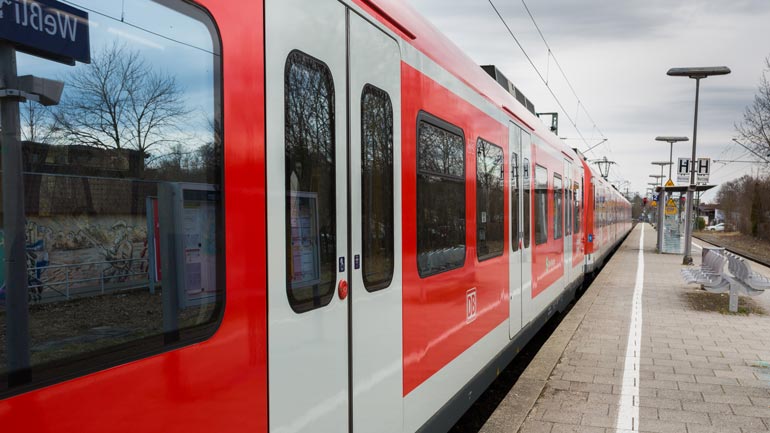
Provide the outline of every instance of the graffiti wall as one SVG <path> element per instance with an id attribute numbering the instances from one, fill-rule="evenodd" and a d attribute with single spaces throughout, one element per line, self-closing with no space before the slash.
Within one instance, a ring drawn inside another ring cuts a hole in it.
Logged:
<path id="1" fill-rule="evenodd" d="M 45 293 L 49 297 L 96 288 L 103 284 L 108 285 L 146 280 L 147 262 L 147 235 L 146 218 L 135 216 L 67 216 L 59 215 L 54 218 L 44 217 L 29 217 L 26 226 L 26 240 L 28 279 L 31 301 L 40 301 Z M 0 272 L 0 283 L 5 290 L 5 276 Z M 0 241 L 4 237 L 0 230 Z M 0 292 L 0 303 L 4 294 Z"/>

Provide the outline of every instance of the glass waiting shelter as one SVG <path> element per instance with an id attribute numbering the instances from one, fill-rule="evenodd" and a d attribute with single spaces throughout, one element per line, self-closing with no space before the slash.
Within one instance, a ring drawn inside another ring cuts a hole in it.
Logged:
<path id="1" fill-rule="evenodd" d="M 687 205 L 685 197 L 689 186 L 674 186 L 670 187 L 657 187 L 655 191 L 658 195 L 659 199 L 657 208 L 658 226 L 657 242 L 656 246 L 658 253 L 679 254 L 683 254 L 685 245 L 685 223 L 686 207 Z M 699 203 L 700 193 L 709 190 L 716 185 L 696 185 L 695 191 L 697 194 L 695 201 Z M 693 212 L 693 222 L 698 216 Z"/>

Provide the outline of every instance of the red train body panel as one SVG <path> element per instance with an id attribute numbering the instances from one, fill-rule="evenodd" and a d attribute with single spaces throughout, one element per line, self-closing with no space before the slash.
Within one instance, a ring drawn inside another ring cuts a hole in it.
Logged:
<path id="1" fill-rule="evenodd" d="M 479 263 L 477 259 L 475 227 L 476 217 L 473 207 L 466 206 L 466 239 L 465 266 L 424 279 L 420 278 L 417 267 L 416 207 L 407 205 L 415 202 L 417 157 L 415 147 L 404 146 L 402 153 L 404 202 L 403 223 L 404 236 L 403 253 L 404 270 L 403 313 L 404 330 L 420 330 L 420 332 L 404 332 L 404 396 L 419 385 L 507 318 L 507 279 L 503 277 L 507 268 L 507 257 L 505 253 L 499 257 Z M 407 65 L 402 65 L 402 84 L 405 96 L 402 100 L 402 119 L 415 119 L 421 110 L 440 114 L 444 120 L 455 125 L 462 124 L 466 137 L 466 178 L 474 179 L 476 166 L 475 137 L 483 137 L 495 143 L 506 144 L 508 130 L 490 119 L 458 97 Z M 471 287 L 476 289 L 479 315 L 472 323 L 466 324 L 465 292 Z M 476 203 L 476 184 L 470 181 L 465 184 L 467 203 Z M 403 143 L 416 142 L 415 129 L 404 127 Z"/>

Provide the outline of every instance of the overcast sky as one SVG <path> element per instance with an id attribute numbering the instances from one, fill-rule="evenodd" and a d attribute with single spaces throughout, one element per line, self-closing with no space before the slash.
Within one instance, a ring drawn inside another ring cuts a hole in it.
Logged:
<path id="1" fill-rule="evenodd" d="M 668 160 L 669 144 L 653 141 L 658 135 L 682 135 L 692 138 L 695 83 L 692 79 L 668 77 L 665 72 L 672 67 L 709 66 L 728 66 L 733 72 L 729 75 L 709 78 L 701 81 L 698 139 L 698 156 L 721 160 L 746 160 L 748 153 L 730 140 L 737 136 L 733 124 L 742 120 L 743 110 L 752 101 L 770 49 L 770 0 L 525 0 L 552 51 L 598 130 L 567 86 L 520 0 L 492 0 L 551 87 L 590 145 L 598 143 L 602 132 L 609 140 L 586 155 L 591 159 L 606 157 L 617 162 L 612 168 L 610 180 L 630 180 L 630 191 L 644 192 L 651 174 L 659 174 L 661 169 L 650 162 Z M 538 112 L 562 111 L 522 52 L 515 43 L 487 0 L 409 0 L 412 5 L 479 64 L 495 64 L 535 105 Z M 744 163 L 713 163 L 710 184 L 716 184 L 757 171 L 758 166 Z M 564 113 L 560 113 L 560 134 L 573 147 L 586 148 Z M 691 145 L 674 144 L 674 159 L 691 156 Z M 716 195 L 712 192 L 703 197 L 707 201 Z"/>

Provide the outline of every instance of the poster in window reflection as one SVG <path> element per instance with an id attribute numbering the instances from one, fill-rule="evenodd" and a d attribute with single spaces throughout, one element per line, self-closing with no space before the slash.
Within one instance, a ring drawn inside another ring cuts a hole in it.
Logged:
<path id="1" fill-rule="evenodd" d="M 318 202 L 316 193 L 290 191 L 290 221 L 291 235 L 290 244 L 291 254 L 290 267 L 290 279 L 289 284 L 291 288 L 304 287 L 320 283 L 320 256 L 319 247 L 320 243 L 318 215 Z"/>
<path id="2" fill-rule="evenodd" d="M 182 216 L 183 218 L 185 286 L 185 296 L 182 307 L 214 302 L 216 298 L 216 273 L 215 269 L 216 253 L 216 236 L 215 232 L 216 212 L 216 203 L 193 200 L 185 200 Z"/>

